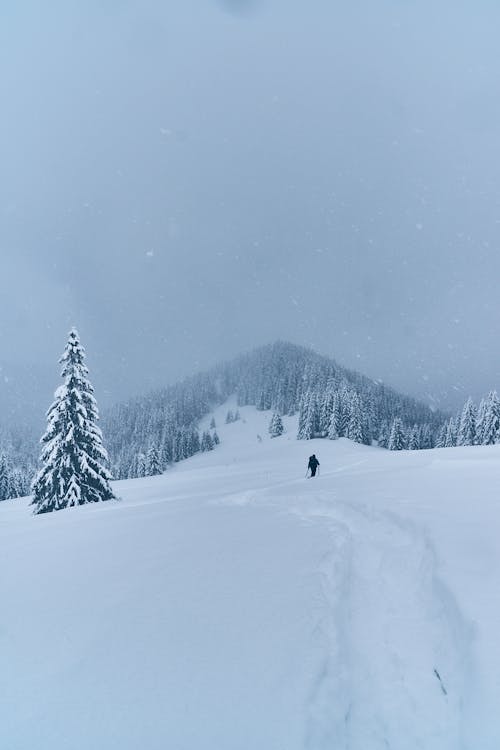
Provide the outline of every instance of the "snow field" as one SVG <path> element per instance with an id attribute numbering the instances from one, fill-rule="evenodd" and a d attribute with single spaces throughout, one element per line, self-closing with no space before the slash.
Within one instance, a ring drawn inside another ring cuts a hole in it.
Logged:
<path id="1" fill-rule="evenodd" d="M 222 445 L 176 466 L 161 477 L 114 483 L 120 501 L 32 517 L 25 500 L 0 503 L 0 658 L 2 678 L 0 745 L 11 750 L 116 749 L 235 750 L 415 750 L 496 750 L 500 745 L 500 721 L 495 714 L 500 698 L 500 649 L 498 642 L 500 559 L 497 543 L 500 447 L 393 453 L 343 441 L 295 441 L 295 420 L 283 419 L 288 432 L 272 441 L 266 433 L 271 413 L 241 408 L 242 421 L 224 425 L 228 404 L 214 412 Z M 306 459 L 313 451 L 320 458 L 321 475 L 305 481 Z"/>

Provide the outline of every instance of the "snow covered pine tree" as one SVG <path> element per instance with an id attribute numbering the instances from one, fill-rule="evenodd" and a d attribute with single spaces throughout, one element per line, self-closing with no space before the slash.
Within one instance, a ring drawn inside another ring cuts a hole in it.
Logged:
<path id="1" fill-rule="evenodd" d="M 272 417 L 269 426 L 268 430 L 271 438 L 278 437 L 282 435 L 284 431 L 284 428 L 281 417 L 276 411 Z"/>
<path id="2" fill-rule="evenodd" d="M 45 433 L 41 439 L 43 446 L 40 458 L 41 468 L 33 483 L 33 497 L 34 513 L 39 514 L 94 502 L 106 501 L 115 498 L 109 483 L 111 476 L 105 465 L 107 461 L 107 454 L 102 444 L 102 434 L 97 424 L 99 416 L 92 386 L 88 379 L 88 369 L 84 363 L 85 352 L 80 343 L 77 331 L 72 329 L 60 361 L 63 365 L 61 374 L 65 383 L 56 390 L 54 402 L 47 413 L 48 425 Z"/>

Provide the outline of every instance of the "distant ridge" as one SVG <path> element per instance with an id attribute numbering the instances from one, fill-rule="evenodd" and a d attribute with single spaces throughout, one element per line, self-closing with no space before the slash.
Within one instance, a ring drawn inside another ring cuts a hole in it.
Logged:
<path id="1" fill-rule="evenodd" d="M 299 438 L 326 437 L 334 438 L 344 436 L 369 445 L 375 441 L 387 448 L 395 422 L 407 442 L 413 430 L 414 448 L 430 448 L 434 446 L 437 432 L 446 416 L 414 398 L 404 395 L 357 372 L 340 366 L 332 359 L 300 346 L 284 341 L 278 341 L 253 350 L 175 384 L 117 405 L 104 414 L 103 427 L 115 477 L 126 478 L 148 474 L 148 455 L 154 456 L 155 470 L 165 470 L 169 464 L 189 457 L 200 450 L 199 420 L 236 393 L 238 405 L 250 405 L 284 415 L 299 414 Z"/>

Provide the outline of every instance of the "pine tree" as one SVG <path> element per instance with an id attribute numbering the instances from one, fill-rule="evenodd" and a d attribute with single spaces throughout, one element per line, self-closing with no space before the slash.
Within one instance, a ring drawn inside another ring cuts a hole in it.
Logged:
<path id="1" fill-rule="evenodd" d="M 405 435 L 403 424 L 400 418 L 396 417 L 392 424 L 388 446 L 389 450 L 393 451 L 397 451 L 404 450 L 406 446 Z"/>
<path id="2" fill-rule="evenodd" d="M 350 415 L 351 393 L 349 388 L 344 383 L 344 385 L 339 392 L 338 397 L 338 409 L 337 430 L 339 437 L 343 437 L 347 436 L 347 433 Z"/>
<path id="3" fill-rule="evenodd" d="M 205 431 L 202 435 L 201 442 L 201 452 L 209 451 L 213 450 L 214 446 L 213 440 L 209 432 Z"/>
<path id="4" fill-rule="evenodd" d="M 361 405 L 359 397 L 356 392 L 352 392 L 351 395 L 349 412 L 349 418 L 346 436 L 351 440 L 358 443 L 363 443 L 362 415 L 361 412 Z"/>
<path id="5" fill-rule="evenodd" d="M 500 438 L 500 402 L 496 391 L 491 391 L 487 397 L 483 428 L 482 443 L 485 445 L 489 445 L 497 443 Z"/>
<path id="6" fill-rule="evenodd" d="M 230 423 L 234 422 L 234 416 L 232 410 L 228 410 L 225 421 L 226 424 L 230 424 Z"/>
<path id="7" fill-rule="evenodd" d="M 175 436 L 173 442 L 173 458 L 174 462 L 179 462 L 184 458 L 183 453 L 183 434 L 181 429 L 177 429 L 175 432 Z"/>
<path id="8" fill-rule="evenodd" d="M 322 436 L 328 436 L 331 423 L 334 405 L 336 397 L 335 382 L 330 379 L 327 385 L 321 404 L 319 422 L 319 429 Z"/>
<path id="9" fill-rule="evenodd" d="M 448 423 L 446 421 L 441 427 L 438 433 L 436 444 L 435 448 L 441 448 L 445 447 L 446 443 L 446 439 L 448 427 Z"/>
<path id="10" fill-rule="evenodd" d="M 420 439 L 420 431 L 417 425 L 414 425 L 409 434 L 408 445 L 409 450 L 418 450 L 421 448 Z"/>
<path id="11" fill-rule="evenodd" d="M 299 408 L 298 421 L 298 425 L 297 438 L 300 439 L 304 431 L 305 424 L 307 412 L 307 405 L 306 398 L 307 400 L 306 394 L 303 394 L 300 401 Z"/>
<path id="12" fill-rule="evenodd" d="M 487 403 L 486 399 L 482 398 L 480 402 L 477 414 L 476 425 L 476 443 L 480 445 L 484 444 L 484 440 L 486 423 Z"/>
<path id="13" fill-rule="evenodd" d="M 421 449 L 431 449 L 433 446 L 433 441 L 431 428 L 429 424 L 425 424 L 420 427 L 420 445 Z"/>
<path id="14" fill-rule="evenodd" d="M 77 331 L 72 328 L 61 360 L 64 384 L 57 389 L 54 402 L 47 413 L 48 422 L 47 429 L 41 440 L 43 446 L 40 459 L 41 468 L 33 484 L 33 501 L 35 514 L 50 512 L 68 507 L 109 500 L 114 498 L 109 482 L 112 477 L 106 467 L 107 454 L 102 444 L 102 434 L 97 424 L 99 416 L 92 385 L 88 379 L 88 369 L 84 363 L 85 352 L 80 343 Z"/>
<path id="15" fill-rule="evenodd" d="M 11 497 L 18 498 L 23 496 L 28 493 L 25 491 L 25 487 L 23 479 L 23 473 L 18 469 L 16 468 L 12 470 L 11 479 Z"/>
<path id="16" fill-rule="evenodd" d="M 6 500 L 12 497 L 11 488 L 12 490 L 11 483 L 10 468 L 8 460 L 5 454 L 1 453 L 0 456 L 0 501 Z"/>
<path id="17" fill-rule="evenodd" d="M 216 428 L 216 424 L 215 419 L 213 416 L 210 423 L 210 429 L 214 429 Z"/>
<path id="18" fill-rule="evenodd" d="M 461 415 L 458 433 L 457 444 L 461 446 L 468 446 L 476 444 L 476 426 L 477 412 L 474 403 L 470 397 L 465 404 Z"/>
<path id="19" fill-rule="evenodd" d="M 181 436 L 182 452 L 182 459 L 188 458 L 194 454 L 193 443 L 193 431 L 191 428 L 183 427 L 181 431 L 182 437 Z"/>
<path id="20" fill-rule="evenodd" d="M 333 440 L 337 440 L 339 437 L 337 430 L 337 422 L 335 412 L 332 412 L 331 416 L 327 435 L 328 439 Z"/>
<path id="21" fill-rule="evenodd" d="M 301 403 L 301 407 L 299 415 L 299 428 L 297 438 L 300 440 L 307 440 L 312 439 L 315 435 L 315 430 L 317 419 L 317 409 L 316 398 L 312 392 L 307 392 Z"/>
<path id="22" fill-rule="evenodd" d="M 374 439 L 378 432 L 376 427 L 377 423 L 375 403 L 372 395 L 368 393 L 364 396 L 359 394 L 360 408 L 362 412 L 363 438 L 363 443 L 367 445 L 372 445 Z"/>
<path id="23" fill-rule="evenodd" d="M 455 418 L 451 417 L 448 422 L 447 425 L 445 439 L 445 443 L 444 447 L 455 447 L 457 444 L 457 428 Z"/>
<path id="24" fill-rule="evenodd" d="M 271 419 L 269 427 L 269 433 L 272 438 L 277 437 L 282 435 L 284 431 L 284 428 L 281 417 L 278 413 L 274 413 Z"/>
<path id="25" fill-rule="evenodd" d="M 339 438 L 339 424 L 340 420 L 339 401 L 339 396 L 338 392 L 334 392 L 331 407 L 331 412 L 330 419 L 327 432 L 327 437 L 331 440 L 335 440 Z"/>
<path id="26" fill-rule="evenodd" d="M 173 449 L 171 436 L 164 433 L 162 439 L 161 443 L 160 458 L 162 466 L 166 467 L 173 459 Z"/>
<path id="27" fill-rule="evenodd" d="M 152 445 L 149 449 L 147 453 L 146 460 L 146 470 L 147 476 L 151 476 L 160 475 L 162 472 L 160 460 L 159 452 L 156 446 Z"/>
<path id="28" fill-rule="evenodd" d="M 213 445 L 216 446 L 220 444 L 220 439 L 216 430 L 213 431 L 212 437 Z"/>
<path id="29" fill-rule="evenodd" d="M 200 437 L 198 429 L 193 428 L 192 432 L 191 443 L 191 456 L 201 451 L 201 444 Z"/>
<path id="30" fill-rule="evenodd" d="M 388 422 L 385 419 L 381 424 L 377 442 L 379 447 L 387 449 L 389 445 L 390 431 Z"/>

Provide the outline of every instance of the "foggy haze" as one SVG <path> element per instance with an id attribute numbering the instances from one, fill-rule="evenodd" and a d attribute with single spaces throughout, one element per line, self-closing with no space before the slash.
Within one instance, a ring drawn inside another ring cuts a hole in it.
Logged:
<path id="1" fill-rule="evenodd" d="M 43 411 L 58 380 L 57 360 L 72 324 L 79 328 L 100 403 L 110 403 L 174 380 L 253 347 L 280 338 L 306 345 L 409 393 L 453 407 L 500 384 L 498 279 L 500 272 L 500 208 L 498 131 L 500 126 L 499 28 L 500 6 L 491 2 L 356 2 L 261 0 L 61 2 L 41 4 L 29 0 L 4 7 L 0 35 L 2 117 L 0 121 L 1 176 L 0 183 L 1 296 L 0 363 L 4 377 L 0 402 L 23 398 Z"/>

